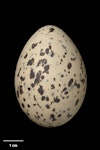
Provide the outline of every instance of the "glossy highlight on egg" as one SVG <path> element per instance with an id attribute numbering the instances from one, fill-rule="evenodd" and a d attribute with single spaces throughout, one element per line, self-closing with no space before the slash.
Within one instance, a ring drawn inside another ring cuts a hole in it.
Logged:
<path id="1" fill-rule="evenodd" d="M 15 77 L 14 79 L 16 96 L 22 110 L 32 121 L 38 125 L 45 127 L 55 127 L 63 125 L 69 121 L 74 117 L 81 107 L 84 100 L 86 94 L 87 82 L 87 78 L 86 69 L 83 60 L 79 51 L 76 46 L 71 39 L 63 30 L 58 27 L 54 25 L 46 25 L 37 30 L 30 38 L 25 45 L 22 50 L 17 63 L 15 73 Z"/>

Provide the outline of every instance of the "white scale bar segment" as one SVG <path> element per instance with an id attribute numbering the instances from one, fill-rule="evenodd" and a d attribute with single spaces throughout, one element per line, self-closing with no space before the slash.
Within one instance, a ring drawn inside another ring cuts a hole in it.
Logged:
<path id="1" fill-rule="evenodd" d="M 3 140 L 3 142 L 24 142 L 24 140 Z"/>

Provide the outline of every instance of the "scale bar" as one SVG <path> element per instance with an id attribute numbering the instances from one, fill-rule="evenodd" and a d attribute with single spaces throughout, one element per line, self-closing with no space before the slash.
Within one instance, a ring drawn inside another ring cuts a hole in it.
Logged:
<path id="1" fill-rule="evenodd" d="M 3 142 L 24 142 L 24 140 L 3 140 Z"/>

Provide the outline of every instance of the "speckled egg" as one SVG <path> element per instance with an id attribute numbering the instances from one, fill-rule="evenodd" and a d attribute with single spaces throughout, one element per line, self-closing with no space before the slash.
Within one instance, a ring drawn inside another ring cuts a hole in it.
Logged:
<path id="1" fill-rule="evenodd" d="M 21 108 L 26 115 L 35 123 L 41 126 L 46 127 L 55 127 L 60 126 L 66 123 L 73 118 L 78 111 L 82 105 L 86 93 L 87 81 L 87 76 L 85 66 L 82 58 L 77 48 L 73 42 L 67 34 L 60 28 L 53 25 L 46 25 L 37 30 L 30 38 L 25 45 L 21 53 L 16 66 L 15 77 L 15 89 L 17 98 Z"/>

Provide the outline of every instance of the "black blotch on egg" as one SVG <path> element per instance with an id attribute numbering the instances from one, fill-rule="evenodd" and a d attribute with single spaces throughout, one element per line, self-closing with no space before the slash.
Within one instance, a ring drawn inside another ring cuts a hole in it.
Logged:
<path id="1" fill-rule="evenodd" d="M 42 96 L 41 99 L 43 102 L 45 100 L 45 96 Z"/>
<path id="2" fill-rule="evenodd" d="M 37 43 L 33 43 L 32 45 L 32 49 L 34 49 L 37 45 Z"/>
<path id="3" fill-rule="evenodd" d="M 56 121 L 55 115 L 53 114 L 51 114 L 50 117 L 52 120 L 52 121 Z"/>
<path id="4" fill-rule="evenodd" d="M 79 99 L 77 99 L 75 103 L 75 105 L 76 107 L 79 101 Z"/>
<path id="5" fill-rule="evenodd" d="M 59 103 L 60 101 L 60 99 L 58 97 L 58 96 L 54 98 L 54 102 Z"/>
<path id="6" fill-rule="evenodd" d="M 20 88 L 20 94 L 23 94 L 24 92 L 22 86 L 21 84 L 19 88 Z"/>
<path id="7" fill-rule="evenodd" d="M 49 106 L 48 104 L 44 106 L 48 109 L 50 109 L 50 105 Z"/>
<path id="8" fill-rule="evenodd" d="M 54 30 L 54 28 L 50 28 L 49 31 L 49 32 L 53 32 Z"/>
<path id="9" fill-rule="evenodd" d="M 71 69 L 72 65 L 72 63 L 68 63 L 67 67 L 69 68 L 67 69 Z"/>
<path id="10" fill-rule="evenodd" d="M 39 87 L 38 91 L 40 94 L 41 95 L 45 94 L 44 93 L 43 86 L 39 85 L 41 86 Z"/>
<path id="11" fill-rule="evenodd" d="M 25 77 L 21 76 L 20 79 L 22 81 L 26 80 L 25 79 Z"/>
<path id="12" fill-rule="evenodd" d="M 22 104 L 23 109 L 25 107 L 23 103 Z"/>
<path id="13" fill-rule="evenodd" d="M 30 66 L 34 63 L 34 58 L 31 59 L 30 58 L 27 64 L 27 66 L 31 65 Z"/>
<path id="14" fill-rule="evenodd" d="M 24 59 L 26 59 L 28 55 L 26 52 L 26 56 L 25 54 Z"/>
<path id="15" fill-rule="evenodd" d="M 43 65 L 47 64 L 47 59 L 43 58 L 45 59 L 40 59 L 37 64 L 37 66 L 41 66 L 39 65 L 45 66 Z"/>
<path id="16" fill-rule="evenodd" d="M 80 88 L 80 84 L 78 84 L 75 80 L 74 86 L 75 86 L 79 89 Z"/>
<path id="17" fill-rule="evenodd" d="M 49 65 L 45 65 L 47 66 L 44 66 L 44 72 L 47 72 L 49 70 L 50 66 Z"/>
<path id="18" fill-rule="evenodd" d="M 30 74 L 30 79 L 31 79 L 35 77 L 35 73 L 34 73 L 33 69 L 31 69 Z"/>
<path id="19" fill-rule="evenodd" d="M 72 85 L 73 81 L 73 79 L 71 78 L 68 83 L 68 87 Z"/>

